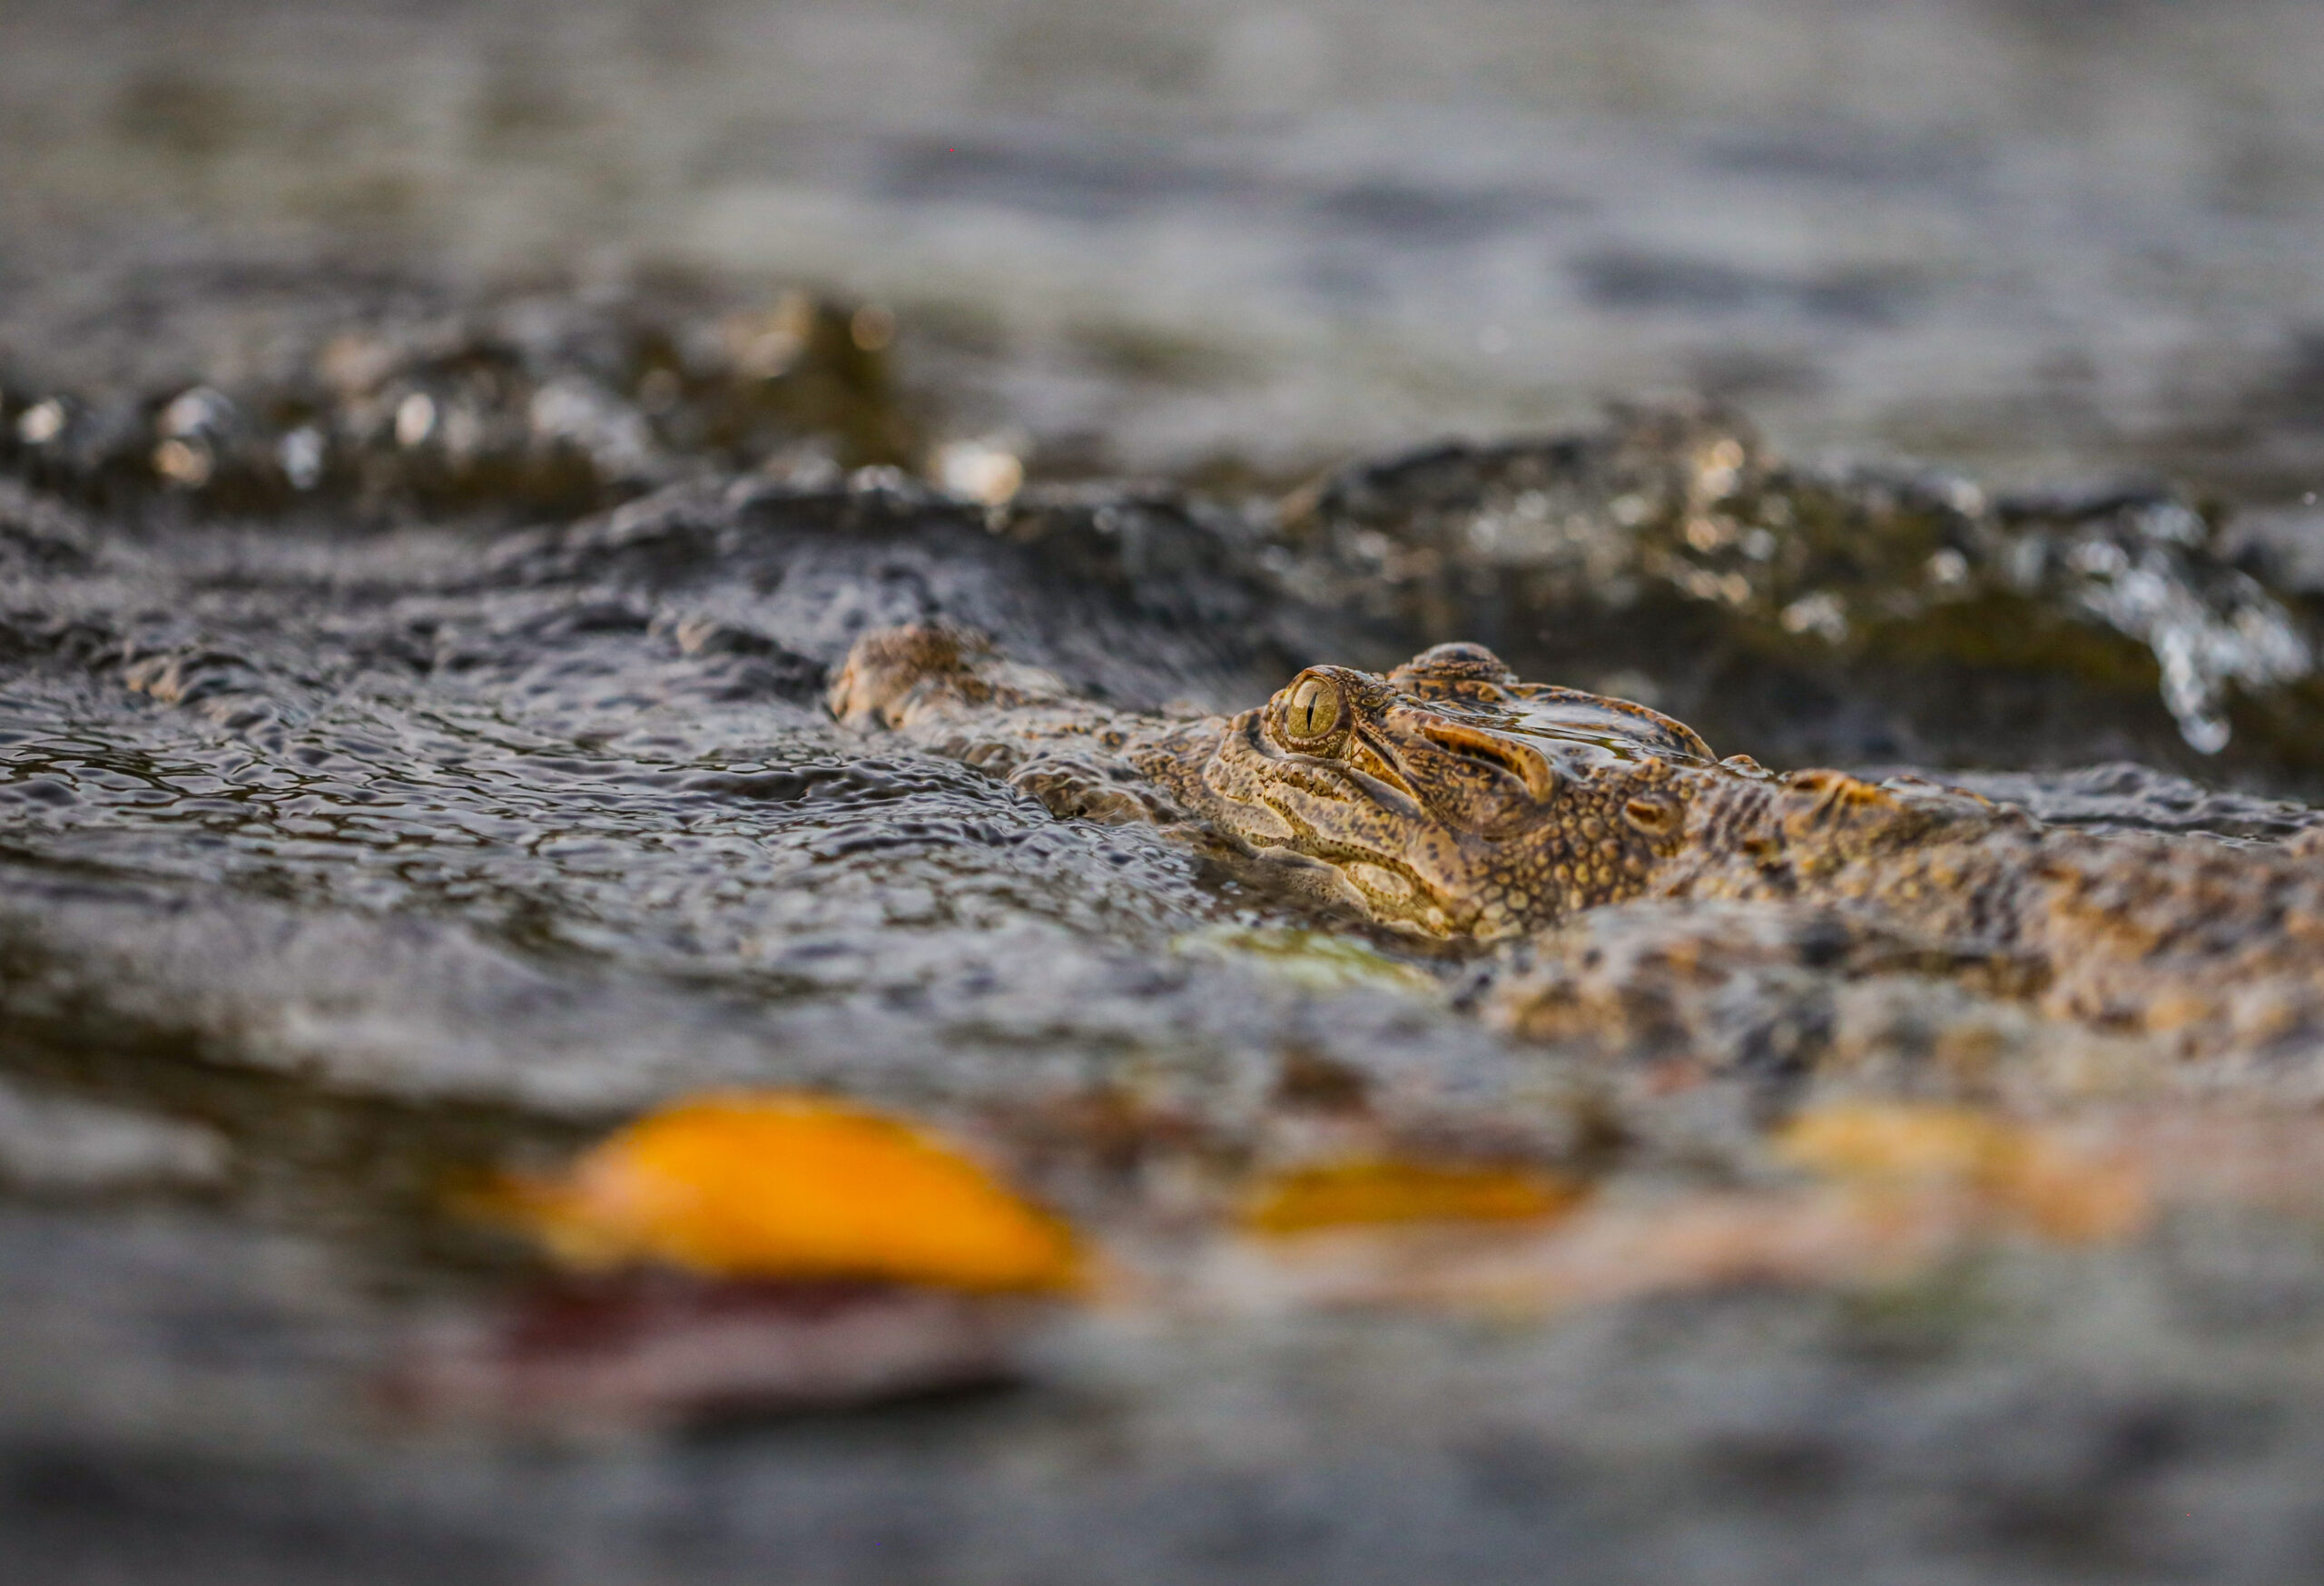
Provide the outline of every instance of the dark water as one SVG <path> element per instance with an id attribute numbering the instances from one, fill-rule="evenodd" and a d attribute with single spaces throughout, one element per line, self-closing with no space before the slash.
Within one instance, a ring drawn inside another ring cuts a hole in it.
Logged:
<path id="1" fill-rule="evenodd" d="M 2317 1572 L 2324 1254 L 2308 1068 L 2065 1083 L 2067 1043 L 2004 1020 L 1976 1038 L 2032 1075 L 1979 1089 L 1900 1059 L 1896 1095 L 2012 1105 L 2147 1152 L 2157 1211 L 2111 1244 L 1986 1227 L 1897 1268 L 1852 1246 L 1732 1269 L 1656 1253 L 1657 1211 L 1789 1184 L 1765 1136 L 1782 1108 L 1889 1080 L 1676 1087 L 1491 1031 L 1475 1012 L 1493 954 L 1426 950 L 1313 911 L 1142 829 L 1065 821 L 975 770 L 840 731 L 820 704 L 827 674 L 867 627 L 942 617 L 1126 707 L 1248 705 L 1314 660 L 1383 665 L 1443 638 L 1489 642 L 1528 675 L 1640 697 L 1764 760 L 1940 774 L 2057 823 L 2268 844 L 2312 830 L 2324 781 L 2316 521 L 2313 22 L 2290 5 L 1597 5 L 1347 15 L 1192 4 L 1125 20 L 1050 3 L 891 8 L 25 5 L 0 20 L 0 1576 L 79 1581 L 2300 1580 Z M 953 1129 L 1100 1241 L 1137 1281 L 1027 1337 L 1015 1386 L 836 1414 L 666 1431 L 409 1417 L 384 1386 L 432 1328 L 492 1316 L 543 1278 L 537 1253 L 454 1209 L 484 1172 L 550 1165 L 658 1100 L 735 1084 L 832 1089 Z M 1344 1136 L 1379 1147 L 1522 1161 L 1595 1184 L 1613 1244 L 1529 1307 L 1377 1305 L 1219 1246 L 1235 1187 Z M 1988 1012 L 1931 1000 L 1932 1041 Z M 1595 418 L 1601 395 L 1683 394 Z"/>
<path id="2" fill-rule="evenodd" d="M 656 368 L 586 350 L 659 343 L 633 330 L 516 355 L 429 343 L 351 393 L 216 392 L 198 427 L 132 393 L 108 442 L 99 399 L 75 398 L 57 435 L 17 442 L 0 517 L 6 669 L 0 698 L 0 1005 L 4 1010 L 0 1506 L 36 1579 L 512 1580 L 818 1579 L 1524 1578 L 1736 1580 L 1905 1559 L 1961 1580 L 2118 1567 L 2265 1581 L 2309 1559 L 2308 1356 L 2319 1264 L 2299 1216 L 2194 1209 L 2115 1249 L 1994 1247 L 1891 1289 L 1720 1290 L 1617 1301 L 1531 1325 L 1317 1308 L 1185 1254 L 1219 1184 L 1314 1134 L 1316 1074 L 1399 1141 L 1462 1143 L 1596 1173 L 1612 1106 L 1629 1183 L 1756 1172 L 1749 1095 L 1622 1100 L 1581 1055 L 1506 1042 L 1466 1011 L 1474 956 L 1428 957 L 1218 873 L 1148 830 L 1065 822 L 980 772 L 841 733 L 819 704 L 825 675 L 865 627 L 942 617 L 1130 707 L 1251 703 L 1311 658 L 1384 658 L 1449 632 L 1486 635 L 1532 667 L 1657 695 L 1762 752 L 1999 760 L 1978 722 L 2035 708 L 2053 762 L 2132 752 L 2282 790 L 2313 784 L 2304 597 L 2168 495 L 1991 504 L 1940 477 L 1787 471 L 1718 415 L 1648 416 L 1540 447 L 1434 453 L 1352 472 L 1271 512 L 1155 489 L 1035 489 L 1000 507 L 816 457 L 743 475 L 703 444 L 736 388 L 703 373 L 649 426 L 636 390 Z M 551 1441 L 389 1414 L 380 1384 L 428 1325 L 490 1310 L 536 1279 L 523 1247 L 455 1214 L 452 1191 L 495 1167 L 547 1162 L 658 1098 L 732 1084 L 811 1085 L 903 1108 L 983 1140 L 1046 1197 L 1183 1292 L 1062 1323 L 1031 1345 L 1017 1390 L 684 1440 Z M 1969 775 L 2053 819 L 2274 842 L 2313 823 L 2305 804 L 2129 766 Z M 766 433 L 843 449 L 853 412 L 799 392 L 880 387 L 847 340 L 752 399 Z M 537 419 L 547 389 L 653 444 L 618 458 Z M 391 419 L 417 393 L 500 439 L 463 455 Z M 1955 598 L 2048 637 L 1996 654 L 1940 621 Z M 294 478 L 282 437 L 318 435 L 324 466 Z M 209 459 L 199 481 L 157 465 L 171 438 Z"/>

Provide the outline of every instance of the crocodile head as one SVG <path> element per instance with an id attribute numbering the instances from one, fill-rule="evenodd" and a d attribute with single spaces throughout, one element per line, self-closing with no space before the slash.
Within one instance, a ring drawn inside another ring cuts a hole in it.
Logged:
<path id="1" fill-rule="evenodd" d="M 1331 889 L 1384 922 L 1432 935 L 1492 938 L 1521 933 L 1587 907 L 1639 895 L 1657 864 L 1679 850 L 1690 785 L 1716 765 L 1712 751 L 1690 728 L 1640 705 L 1561 687 L 1525 684 L 1481 645 L 1443 645 L 1384 675 L 1328 665 L 1305 669 L 1265 704 L 1142 765 L 1222 836 L 1256 853 L 1321 870 Z"/>

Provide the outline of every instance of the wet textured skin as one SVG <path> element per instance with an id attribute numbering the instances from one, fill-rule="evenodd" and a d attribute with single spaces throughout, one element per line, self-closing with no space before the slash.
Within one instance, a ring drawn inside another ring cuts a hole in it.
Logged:
<path id="1" fill-rule="evenodd" d="M 1581 913 L 1628 904 L 1669 947 L 1646 954 L 1656 974 L 1699 972 L 1711 960 L 1971 974 L 1982 989 L 2034 997 L 2043 1011 L 2113 1031 L 2162 1036 L 2182 1050 L 2266 1049 L 2324 1030 L 2324 858 L 2314 842 L 2236 848 L 2205 838 L 2092 834 L 2052 828 L 1973 794 L 1906 776 L 1875 784 L 1830 770 L 1773 773 L 1743 755 L 1721 760 L 1693 731 L 1641 705 L 1519 679 L 1480 645 L 1443 645 L 1384 675 L 1331 665 L 1308 667 L 1261 707 L 1227 718 L 1167 719 L 1118 713 L 1074 697 L 1050 675 L 1000 659 L 970 635 L 904 627 L 862 639 L 831 691 L 842 721 L 880 724 L 1005 776 L 1064 815 L 1178 823 L 1284 869 L 1390 926 L 1437 938 L 1537 938 L 1543 958 L 1598 960 Z M 1499 1015 L 1518 1029 L 1571 1034 L 1571 975 L 1504 990 Z M 1669 904 L 1718 905 L 1674 930 Z"/>

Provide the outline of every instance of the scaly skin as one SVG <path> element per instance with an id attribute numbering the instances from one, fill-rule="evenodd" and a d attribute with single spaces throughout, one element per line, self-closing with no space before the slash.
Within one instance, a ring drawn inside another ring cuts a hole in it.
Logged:
<path id="1" fill-rule="evenodd" d="M 1866 956 L 1891 966 L 1978 965 L 1984 983 L 2035 996 L 2043 1010 L 2110 1029 L 2169 1036 L 2187 1050 L 2264 1048 L 2324 1030 L 2324 872 L 2308 847 L 2233 849 L 2201 839 L 2089 835 L 2049 828 L 1970 794 L 1907 778 L 1876 786 L 1830 770 L 1772 773 L 1743 756 L 1720 761 L 1691 729 L 1637 704 L 1520 680 L 1478 645 L 1441 645 L 1384 676 L 1331 665 L 1308 668 L 1264 706 L 1227 718 L 1172 720 L 1113 712 L 1073 697 L 1053 676 L 1001 661 L 967 635 L 907 627 L 861 640 L 831 692 L 834 714 L 1002 773 L 1065 815 L 1173 823 L 1285 867 L 1384 923 L 1430 936 L 1579 941 L 1564 925 L 1583 911 L 1628 902 L 1716 901 L 1777 911 L 1775 935 L 1833 963 Z M 1541 1022 L 1504 998 L 1502 1016 L 1521 1030 Z"/>

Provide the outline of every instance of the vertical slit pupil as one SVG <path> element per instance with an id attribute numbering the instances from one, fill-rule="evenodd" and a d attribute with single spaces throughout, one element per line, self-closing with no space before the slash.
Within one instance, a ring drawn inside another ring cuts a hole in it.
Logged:
<path id="1" fill-rule="evenodd" d="M 1336 691 L 1327 684 L 1311 679 L 1302 684 L 1295 692 L 1291 702 L 1290 726 L 1295 734 L 1304 738 L 1320 737 L 1330 731 L 1336 723 L 1340 712 Z"/>

